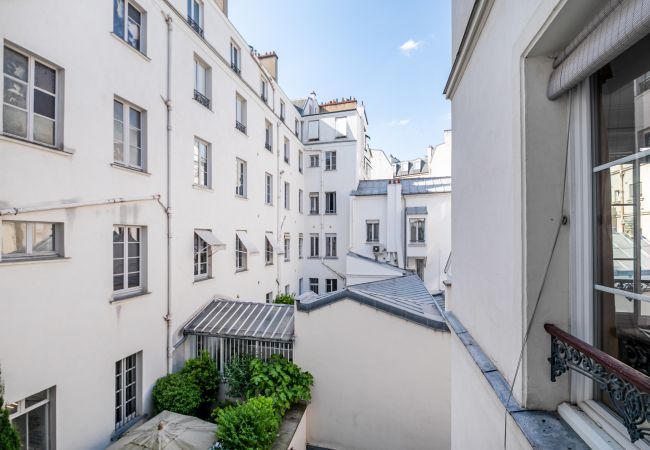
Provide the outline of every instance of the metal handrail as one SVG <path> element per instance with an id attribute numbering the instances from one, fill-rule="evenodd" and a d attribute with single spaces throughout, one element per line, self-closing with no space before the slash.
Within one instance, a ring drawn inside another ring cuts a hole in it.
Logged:
<path id="1" fill-rule="evenodd" d="M 194 99 L 204 106 L 209 109 L 210 107 L 210 99 L 195 89 L 194 92 Z"/>
<path id="2" fill-rule="evenodd" d="M 188 15 L 187 20 L 188 24 L 193 28 L 195 32 L 196 32 L 202 37 L 204 37 L 204 33 L 203 29 L 198 22 L 197 22 L 189 16 Z"/>
<path id="3" fill-rule="evenodd" d="M 245 134 L 246 134 L 246 126 L 238 121 L 236 121 L 236 123 L 235 127 L 239 130 Z"/>
<path id="4" fill-rule="evenodd" d="M 265 147 L 268 151 L 272 151 L 272 146 L 271 144 L 267 142 L 266 144 L 265 142 Z"/>
<path id="5" fill-rule="evenodd" d="M 239 67 L 233 62 L 231 62 L 231 68 L 236 74 L 240 75 L 241 73 L 241 71 Z"/>

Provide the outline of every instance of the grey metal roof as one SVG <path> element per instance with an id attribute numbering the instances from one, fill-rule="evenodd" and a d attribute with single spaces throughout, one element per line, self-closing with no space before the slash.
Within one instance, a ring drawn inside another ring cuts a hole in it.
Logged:
<path id="1" fill-rule="evenodd" d="M 291 100 L 291 102 L 294 106 L 300 113 L 302 115 L 307 102 L 308 98 L 300 98 L 302 99 L 297 99 Z"/>
<path id="2" fill-rule="evenodd" d="M 413 207 L 406 207 L 406 212 L 405 210 L 406 215 L 424 215 L 428 214 L 428 211 L 426 206 L 415 206 Z"/>
<path id="3" fill-rule="evenodd" d="M 421 178 L 400 179 L 402 187 L 402 194 L 407 195 L 447 192 L 451 192 L 451 177 L 425 177 Z M 361 180 L 356 190 L 352 191 L 352 195 L 359 196 L 382 195 L 386 195 L 389 180 L 383 179 L 381 180 Z"/>
<path id="4" fill-rule="evenodd" d="M 346 255 L 354 257 L 376 264 L 378 264 L 396 271 L 397 272 L 403 274 L 410 274 L 414 272 L 409 270 L 400 268 L 391 264 L 387 262 L 379 261 L 373 258 L 349 251 Z M 302 296 L 297 297 L 301 300 L 303 300 Z"/>
<path id="5" fill-rule="evenodd" d="M 449 331 L 432 295 L 427 290 L 423 283 L 417 275 L 408 275 L 389 279 L 349 286 L 342 290 L 331 293 L 320 295 L 314 298 L 297 302 L 297 309 L 303 311 L 311 311 L 344 299 L 351 299 L 391 314 L 430 328 Z"/>
<path id="6" fill-rule="evenodd" d="M 294 327 L 294 309 L 292 305 L 258 303 L 238 301 L 215 298 L 184 327 L 184 334 L 203 335 L 225 337 L 234 337 L 281 341 L 293 341 Z"/>

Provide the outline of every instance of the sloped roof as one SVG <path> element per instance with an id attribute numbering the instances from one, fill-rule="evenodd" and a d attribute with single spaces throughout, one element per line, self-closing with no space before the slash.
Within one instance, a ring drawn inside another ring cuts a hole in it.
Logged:
<path id="1" fill-rule="evenodd" d="M 391 264 L 387 262 L 379 261 L 373 258 L 349 251 L 347 255 L 370 262 L 374 264 L 377 264 L 395 271 L 404 275 L 413 273 L 414 272 L 404 269 L 400 268 Z"/>
<path id="2" fill-rule="evenodd" d="M 297 99 L 291 100 L 291 102 L 294 106 L 300 113 L 302 115 L 304 111 L 304 109 L 308 100 L 308 98 L 299 98 L 301 99 Z"/>
<path id="3" fill-rule="evenodd" d="M 317 296 L 312 299 L 297 301 L 297 309 L 301 311 L 312 311 L 345 299 L 351 299 L 385 312 L 433 329 L 449 331 L 432 295 L 428 292 L 423 283 L 417 275 L 409 275 L 400 277 L 349 286 L 342 290 Z"/>
<path id="4" fill-rule="evenodd" d="M 422 178 L 401 179 L 400 183 L 402 187 L 402 194 L 407 195 L 446 192 L 451 192 L 451 177 L 424 177 Z M 380 195 L 387 195 L 388 178 L 381 180 L 361 180 L 358 185 L 357 189 L 353 191 L 351 195 L 357 196 Z"/>

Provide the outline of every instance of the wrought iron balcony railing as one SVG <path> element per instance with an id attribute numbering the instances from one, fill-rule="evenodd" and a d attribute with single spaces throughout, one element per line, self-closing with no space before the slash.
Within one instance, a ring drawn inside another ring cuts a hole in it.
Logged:
<path id="1" fill-rule="evenodd" d="M 246 126 L 238 121 L 236 121 L 236 123 L 235 127 L 243 133 L 246 134 Z"/>
<path id="2" fill-rule="evenodd" d="M 551 336 L 551 355 L 549 359 L 551 366 L 551 381 L 555 382 L 557 378 L 570 369 L 582 374 L 592 379 L 600 390 L 607 392 L 614 408 L 620 416 L 629 434 L 631 442 L 650 436 L 650 427 L 646 422 L 650 420 L 650 378 L 599 349 L 594 347 L 551 324 L 545 324 L 544 328 Z"/>
<path id="3" fill-rule="evenodd" d="M 272 151 L 272 146 L 271 144 L 267 142 L 266 144 L 265 142 L 265 147 L 268 151 Z"/>
<path id="4" fill-rule="evenodd" d="M 187 20 L 188 24 L 193 28 L 195 32 L 196 32 L 202 37 L 204 37 L 204 33 L 203 29 L 200 25 L 199 23 L 198 23 L 190 17 L 188 15 Z"/>
<path id="5" fill-rule="evenodd" d="M 268 96 L 262 93 L 263 94 L 260 94 L 262 100 L 266 103 L 268 102 Z"/>
<path id="6" fill-rule="evenodd" d="M 241 73 L 241 71 L 237 64 L 233 62 L 231 62 L 231 68 L 236 74 L 240 75 Z"/>
<path id="7" fill-rule="evenodd" d="M 204 106 L 209 109 L 210 107 L 210 99 L 196 90 L 194 90 L 194 99 Z"/>

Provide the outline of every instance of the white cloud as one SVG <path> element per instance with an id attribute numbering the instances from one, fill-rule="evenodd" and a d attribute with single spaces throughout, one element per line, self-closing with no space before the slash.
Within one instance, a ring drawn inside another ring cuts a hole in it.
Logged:
<path id="1" fill-rule="evenodd" d="M 400 120 L 399 121 L 399 125 L 405 125 L 409 123 L 409 120 L 407 119 L 402 119 Z"/>
<path id="2" fill-rule="evenodd" d="M 394 119 L 387 123 L 387 125 L 392 127 L 397 126 L 402 126 L 406 125 L 411 121 L 408 119 L 404 119 L 396 120 L 398 119 Z"/>
<path id="3" fill-rule="evenodd" d="M 417 49 L 422 45 L 422 41 L 415 41 L 411 39 L 410 39 L 404 43 L 400 46 L 400 50 L 406 55 L 409 56 L 413 51 Z"/>

